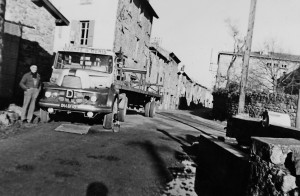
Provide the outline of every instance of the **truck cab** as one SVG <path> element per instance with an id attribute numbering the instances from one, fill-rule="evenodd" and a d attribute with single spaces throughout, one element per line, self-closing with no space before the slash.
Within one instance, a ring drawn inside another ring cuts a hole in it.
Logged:
<path id="1" fill-rule="evenodd" d="M 119 93 L 114 84 L 116 58 L 115 53 L 109 50 L 78 47 L 69 47 L 57 52 L 54 62 L 52 74 L 49 82 L 45 82 L 43 85 L 43 92 L 42 97 L 39 102 L 41 119 L 44 123 L 49 120 L 49 114 L 55 114 L 56 112 L 81 113 L 84 117 L 93 118 L 98 115 L 104 114 L 104 118 L 103 122 L 104 128 L 111 128 L 118 109 L 118 99 Z"/>

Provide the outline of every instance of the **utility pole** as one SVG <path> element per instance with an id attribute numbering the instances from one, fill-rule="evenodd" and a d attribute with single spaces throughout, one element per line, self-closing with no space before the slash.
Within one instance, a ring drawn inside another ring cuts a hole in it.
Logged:
<path id="1" fill-rule="evenodd" d="M 238 114 L 244 113 L 245 99 L 245 88 L 247 84 L 248 72 L 250 55 L 251 51 L 252 40 L 253 32 L 255 17 L 256 6 L 257 0 L 251 0 L 250 11 L 248 24 L 248 28 L 245 47 L 245 52 L 243 57 L 242 74 L 240 85 L 239 105 L 238 106 Z"/>

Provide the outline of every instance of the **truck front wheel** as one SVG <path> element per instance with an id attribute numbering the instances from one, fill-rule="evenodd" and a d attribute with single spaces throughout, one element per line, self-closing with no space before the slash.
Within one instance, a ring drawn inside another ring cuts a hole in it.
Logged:
<path id="1" fill-rule="evenodd" d="M 116 120 L 113 118 L 118 118 L 116 114 L 117 114 L 118 110 L 118 103 L 117 98 L 114 102 L 113 108 L 111 113 L 109 113 L 104 116 L 103 123 L 103 128 L 106 129 L 113 129 L 114 124 L 114 120 Z"/>
<path id="2" fill-rule="evenodd" d="M 41 108 L 40 109 L 40 116 L 41 122 L 46 123 L 49 121 L 49 113 L 45 110 Z"/>
<path id="3" fill-rule="evenodd" d="M 125 100 L 124 104 L 124 108 L 123 109 L 119 109 L 118 118 L 119 116 L 119 121 L 121 122 L 125 122 L 125 117 L 127 112 L 128 98 L 127 97 L 123 98 L 125 99 L 124 102 Z"/>

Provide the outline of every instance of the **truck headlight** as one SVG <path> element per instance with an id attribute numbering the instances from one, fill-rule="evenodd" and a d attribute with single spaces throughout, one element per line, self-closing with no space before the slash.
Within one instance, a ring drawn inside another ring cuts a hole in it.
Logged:
<path id="1" fill-rule="evenodd" d="M 52 93 L 53 98 L 54 97 L 57 97 L 59 95 L 57 94 L 59 93 L 56 92 Z"/>
<path id="2" fill-rule="evenodd" d="M 51 92 L 47 91 L 45 93 L 45 97 L 49 98 L 51 96 Z"/>
<path id="3" fill-rule="evenodd" d="M 94 102 L 98 99 L 97 98 L 94 94 L 93 96 L 90 97 L 92 98 L 90 98 L 92 102 Z"/>

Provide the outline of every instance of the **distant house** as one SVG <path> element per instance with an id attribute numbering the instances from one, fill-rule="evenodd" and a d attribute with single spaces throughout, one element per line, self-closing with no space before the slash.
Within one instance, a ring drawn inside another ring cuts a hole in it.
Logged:
<path id="1" fill-rule="evenodd" d="M 158 17 L 148 0 L 72 0 L 72 4 L 67 0 L 51 0 L 71 21 L 71 25 L 68 27 L 58 27 L 55 36 L 55 49 L 60 50 L 69 45 L 91 47 L 95 48 L 110 49 L 115 52 L 123 51 L 126 66 L 145 70 L 148 64 L 150 40 L 153 21 L 153 19 Z"/>
<path id="2" fill-rule="evenodd" d="M 50 76 L 51 72 L 53 49 L 55 26 L 65 26 L 69 24 L 69 21 L 47 0 L 6 0 L 6 6 L 5 21 L 3 42 L 4 46 L 3 51 L 3 62 L 1 66 L 2 67 L 0 77 L 0 97 L 3 98 L 12 100 L 12 96 L 19 98 L 19 104 L 22 100 L 23 96 L 23 91 L 19 88 L 18 84 L 23 74 L 29 71 L 30 64 L 35 64 L 39 67 L 39 71 L 44 79 Z"/>
<path id="3" fill-rule="evenodd" d="M 289 94 L 296 94 L 298 95 L 300 87 L 300 67 L 295 70 L 291 72 L 285 74 L 281 77 L 278 80 L 278 87 L 281 91 L 286 93 Z"/>
<path id="4" fill-rule="evenodd" d="M 288 54 L 271 52 L 267 53 L 257 52 L 252 52 L 250 57 L 247 88 L 254 89 L 264 91 L 273 92 L 278 86 L 278 79 L 284 75 L 298 68 L 300 64 L 300 56 Z M 231 52 L 219 52 L 218 57 L 218 67 L 217 71 L 216 78 L 215 88 L 225 88 L 227 81 L 227 71 L 231 60 L 234 55 L 238 55 L 229 74 L 228 73 L 231 82 L 239 84 L 241 75 L 243 54 L 235 54 Z"/>
<path id="5" fill-rule="evenodd" d="M 188 76 L 188 74 L 182 69 L 177 73 L 178 75 L 178 108 L 181 109 L 204 107 L 211 108 L 212 106 L 212 95 L 210 90 L 206 87 L 196 82 Z"/>

